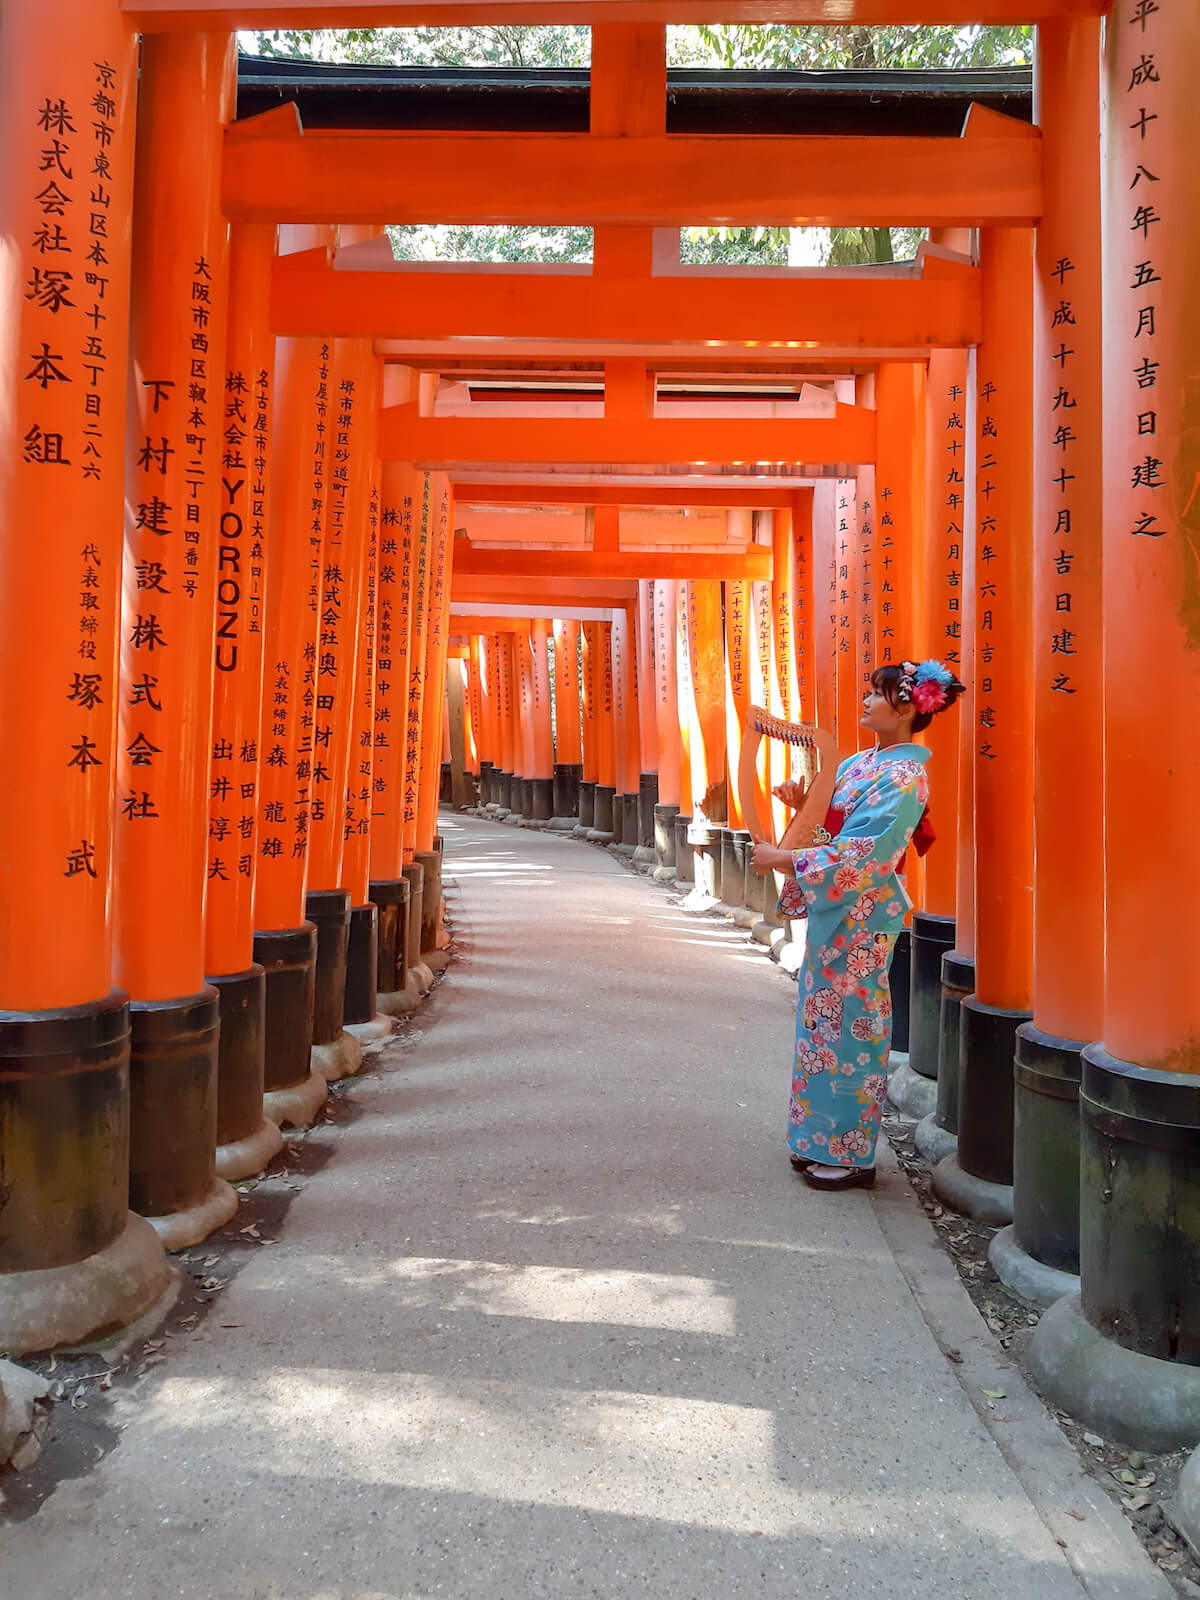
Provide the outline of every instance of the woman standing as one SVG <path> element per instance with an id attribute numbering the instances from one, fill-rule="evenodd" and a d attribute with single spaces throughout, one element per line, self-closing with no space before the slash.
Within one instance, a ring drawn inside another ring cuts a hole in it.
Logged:
<path id="1" fill-rule="evenodd" d="M 801 972 L 788 1141 L 793 1165 L 813 1188 L 829 1189 L 873 1186 L 875 1149 L 886 1091 L 892 1010 L 887 976 L 894 944 L 911 904 L 897 871 L 927 809 L 928 783 L 924 768 L 930 752 L 911 740 L 963 692 L 963 684 L 938 660 L 878 667 L 864 702 L 862 725 L 876 734 L 876 746 L 840 763 L 824 841 L 792 853 L 760 841 L 754 845 L 754 865 L 759 872 L 780 871 L 788 876 L 779 903 L 783 916 L 808 919 L 805 959 Z M 804 787 L 786 782 L 775 791 L 785 804 L 799 806 Z"/>

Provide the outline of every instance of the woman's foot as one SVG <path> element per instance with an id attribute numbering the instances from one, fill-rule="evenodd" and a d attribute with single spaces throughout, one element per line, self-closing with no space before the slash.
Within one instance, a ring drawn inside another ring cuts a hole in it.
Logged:
<path id="1" fill-rule="evenodd" d="M 814 1160 L 810 1158 L 805 1158 L 792 1154 L 790 1157 L 790 1163 L 794 1171 L 801 1174 L 807 1173 L 815 1164 Z"/>
<path id="2" fill-rule="evenodd" d="M 835 1167 L 813 1164 L 803 1171 L 804 1182 L 817 1189 L 836 1190 L 859 1187 L 873 1188 L 876 1180 L 876 1169 L 872 1167 Z"/>

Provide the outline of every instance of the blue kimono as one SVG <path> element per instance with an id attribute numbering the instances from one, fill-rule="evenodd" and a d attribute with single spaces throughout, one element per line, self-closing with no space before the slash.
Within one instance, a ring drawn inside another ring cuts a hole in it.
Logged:
<path id="1" fill-rule="evenodd" d="M 896 871 L 927 805 L 926 749 L 912 743 L 858 753 L 840 764 L 832 804 L 845 817 L 840 832 L 829 843 L 794 852 L 795 881 L 786 881 L 779 908 L 787 918 L 808 918 L 806 955 L 801 973 L 788 1136 L 792 1155 L 830 1166 L 872 1167 L 886 1089 L 892 1010 L 887 976 L 894 944 L 911 904 Z"/>

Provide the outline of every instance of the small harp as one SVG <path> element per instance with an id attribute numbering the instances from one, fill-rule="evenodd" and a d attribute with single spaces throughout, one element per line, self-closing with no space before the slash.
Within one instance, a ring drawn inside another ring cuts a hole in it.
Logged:
<path id="1" fill-rule="evenodd" d="M 807 791 L 802 805 L 790 820 L 777 846 L 790 851 L 808 848 L 821 840 L 833 793 L 837 766 L 836 742 L 834 736 L 809 723 L 794 723 L 777 717 L 757 705 L 748 709 L 742 740 L 738 777 L 738 796 L 746 828 L 757 838 L 771 840 L 770 816 L 765 825 L 760 815 L 757 758 L 762 738 L 781 739 L 794 752 L 793 767 L 803 765 Z M 795 761 L 796 753 L 802 758 L 800 764 Z"/>

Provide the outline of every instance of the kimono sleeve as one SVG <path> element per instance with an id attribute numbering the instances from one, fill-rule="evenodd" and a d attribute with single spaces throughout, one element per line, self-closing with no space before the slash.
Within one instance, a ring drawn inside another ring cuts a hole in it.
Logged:
<path id="1" fill-rule="evenodd" d="M 878 778 L 845 819 L 840 834 L 828 843 L 792 853 L 795 881 L 786 883 L 780 898 L 780 913 L 793 919 L 807 915 L 808 909 L 819 901 L 836 902 L 882 885 L 891 877 L 925 809 L 929 788 L 922 765 L 912 761 L 898 761 L 885 764 Z"/>

